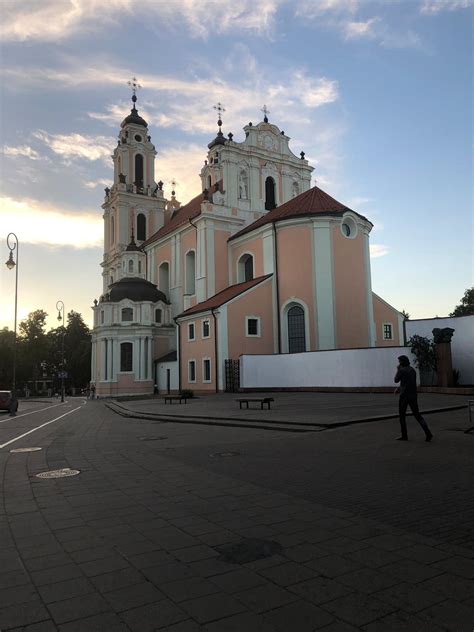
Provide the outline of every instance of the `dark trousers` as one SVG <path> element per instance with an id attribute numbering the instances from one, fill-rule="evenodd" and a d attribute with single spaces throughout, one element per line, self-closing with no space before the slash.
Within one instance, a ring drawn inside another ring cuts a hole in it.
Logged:
<path id="1" fill-rule="evenodd" d="M 420 413 L 417 400 L 417 395 L 409 395 L 401 394 L 399 400 L 399 414 L 402 437 L 407 438 L 406 414 L 408 406 L 409 406 L 416 420 L 417 420 L 424 431 L 427 437 L 431 437 L 432 435 L 426 422 Z"/>

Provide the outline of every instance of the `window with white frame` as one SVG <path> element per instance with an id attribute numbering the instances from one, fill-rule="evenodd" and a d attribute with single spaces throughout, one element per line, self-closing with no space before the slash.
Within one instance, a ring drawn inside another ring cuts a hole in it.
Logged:
<path id="1" fill-rule="evenodd" d="M 209 338 L 210 336 L 210 321 L 207 319 L 202 321 L 202 338 Z"/>
<path id="2" fill-rule="evenodd" d="M 188 363 L 188 382 L 195 382 L 196 380 L 196 364 L 195 360 L 189 360 Z"/>
<path id="3" fill-rule="evenodd" d="M 246 337 L 260 337 L 260 317 L 252 316 L 246 316 Z"/>
<path id="4" fill-rule="evenodd" d="M 207 383 L 211 382 L 211 361 L 209 358 L 205 358 L 204 360 L 203 358 L 203 382 Z"/>
<path id="5" fill-rule="evenodd" d="M 383 323 L 383 339 L 386 340 L 392 340 L 393 338 L 393 328 L 391 323 Z"/>
<path id="6" fill-rule="evenodd" d="M 195 340 L 195 324 L 194 322 L 188 324 L 188 341 L 192 341 Z"/>

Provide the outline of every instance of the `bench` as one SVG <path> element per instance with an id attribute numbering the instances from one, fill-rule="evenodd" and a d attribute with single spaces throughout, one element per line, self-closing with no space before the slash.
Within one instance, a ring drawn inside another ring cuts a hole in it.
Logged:
<path id="1" fill-rule="evenodd" d="M 468 400 L 468 407 L 469 419 L 470 427 L 466 430 L 465 431 L 466 434 L 471 432 L 474 431 L 474 427 L 473 423 L 472 414 L 474 411 L 474 400 Z"/>
<path id="2" fill-rule="evenodd" d="M 168 404 L 172 404 L 174 400 L 175 401 L 179 401 L 180 405 L 181 404 L 183 400 L 186 405 L 187 401 L 187 398 L 189 398 L 185 395 L 165 395 L 164 398 L 165 404 L 170 403 Z"/>
<path id="3" fill-rule="evenodd" d="M 236 400 L 239 404 L 239 408 L 242 409 L 242 404 L 245 403 L 248 410 L 249 406 L 250 401 L 251 402 L 255 402 L 260 403 L 262 411 L 265 403 L 266 404 L 268 410 L 270 409 L 270 405 L 274 400 L 274 398 L 267 397 L 265 398 L 240 398 Z"/>

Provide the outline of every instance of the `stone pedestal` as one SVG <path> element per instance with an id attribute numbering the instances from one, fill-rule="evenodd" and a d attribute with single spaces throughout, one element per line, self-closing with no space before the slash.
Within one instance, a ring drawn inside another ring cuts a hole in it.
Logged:
<path id="1" fill-rule="evenodd" d="M 435 349 L 437 364 L 437 385 L 441 387 L 446 387 L 453 386 L 454 381 L 453 378 L 452 357 L 451 352 L 451 342 L 441 342 L 435 344 Z"/>

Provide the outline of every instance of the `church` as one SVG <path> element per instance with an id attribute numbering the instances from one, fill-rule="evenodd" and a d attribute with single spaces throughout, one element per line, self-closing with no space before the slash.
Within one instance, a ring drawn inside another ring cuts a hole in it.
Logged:
<path id="1" fill-rule="evenodd" d="M 138 114 L 135 90 L 131 112 L 122 122 L 113 154 L 114 178 L 112 186 L 106 189 L 102 207 L 104 220 L 103 293 L 94 303 L 91 380 L 98 396 L 137 395 L 190 389 L 197 393 L 226 391 L 226 367 L 243 354 L 295 354 L 309 351 L 403 345 L 403 315 L 372 291 L 369 246 L 372 224 L 368 218 L 342 204 L 311 183 L 312 168 L 302 152 L 296 156 L 289 147 L 290 138 L 270 120 L 265 106 L 263 121 L 244 125 L 242 141 L 222 132 L 222 107 L 218 104 L 217 134 L 203 151 L 200 194 L 182 206 L 173 191 L 167 198 L 162 180 L 155 181 L 155 150 L 146 121 Z"/>

